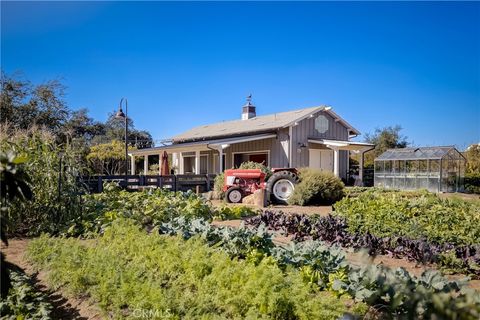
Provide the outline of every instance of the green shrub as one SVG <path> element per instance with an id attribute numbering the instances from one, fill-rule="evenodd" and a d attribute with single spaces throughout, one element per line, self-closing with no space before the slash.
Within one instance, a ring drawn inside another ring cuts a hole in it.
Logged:
<path id="1" fill-rule="evenodd" d="M 358 232 L 362 234 L 368 232 L 380 237 L 405 236 L 414 239 L 426 238 L 430 241 L 440 243 L 451 243 L 461 245 L 479 244 L 480 235 L 480 203 L 458 199 L 442 199 L 435 195 L 424 190 L 412 192 L 404 191 L 385 191 L 377 189 L 373 189 L 362 193 L 355 197 L 347 197 L 336 203 L 334 214 L 346 218 L 349 227 L 349 231 L 353 233 Z"/>
<path id="2" fill-rule="evenodd" d="M 467 173 L 469 174 L 465 174 L 464 187 L 465 185 L 465 192 L 471 193 L 480 194 L 480 173 Z"/>
<path id="3" fill-rule="evenodd" d="M 195 237 L 187 241 L 177 237 L 163 236 L 153 233 L 149 235 L 131 223 L 118 220 L 97 241 L 85 245 L 78 239 L 57 239 L 44 236 L 31 242 L 27 251 L 28 258 L 35 266 L 46 270 L 51 284 L 56 287 L 62 286 L 75 295 L 88 295 L 99 304 L 101 308 L 113 318 L 132 318 L 134 310 L 146 310 L 152 319 L 240 319 L 244 318 L 267 319 L 337 319 L 346 312 L 366 312 L 364 304 L 355 304 L 347 298 L 337 298 L 330 292 L 313 292 L 302 280 L 302 275 L 294 269 L 284 272 L 266 258 L 256 265 L 245 260 L 232 259 L 225 253 L 205 245 L 203 241 Z"/>
<path id="4" fill-rule="evenodd" d="M 215 176 L 214 183 L 214 191 L 219 198 L 222 199 L 224 198 L 225 194 L 223 191 L 224 181 L 224 173 L 220 173 Z"/>
<path id="5" fill-rule="evenodd" d="M 293 193 L 288 202 L 293 205 L 312 205 L 331 204 L 341 199 L 344 194 L 344 184 L 340 179 L 329 172 L 325 172 L 315 169 L 303 168 L 299 170 L 300 181 L 296 186 Z"/>

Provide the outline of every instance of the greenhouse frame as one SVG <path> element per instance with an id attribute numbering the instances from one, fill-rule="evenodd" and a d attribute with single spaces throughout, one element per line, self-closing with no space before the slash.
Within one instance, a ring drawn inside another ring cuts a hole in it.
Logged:
<path id="1" fill-rule="evenodd" d="M 464 181 L 466 158 L 456 149 L 452 146 L 445 147 L 427 147 L 411 148 L 389 149 L 374 160 L 374 186 L 380 187 L 407 190 L 422 189 L 426 189 L 433 192 L 462 192 L 464 188 Z"/>

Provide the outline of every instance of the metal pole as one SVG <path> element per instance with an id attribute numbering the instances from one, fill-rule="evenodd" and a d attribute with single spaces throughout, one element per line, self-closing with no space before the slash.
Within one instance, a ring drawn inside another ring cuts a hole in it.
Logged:
<path id="1" fill-rule="evenodd" d="M 125 186 L 126 190 L 128 186 L 128 102 L 126 98 L 125 100 Z"/>

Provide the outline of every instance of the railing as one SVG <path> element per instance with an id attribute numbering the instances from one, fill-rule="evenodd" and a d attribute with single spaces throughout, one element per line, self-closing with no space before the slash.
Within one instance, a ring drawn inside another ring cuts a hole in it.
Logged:
<path id="1" fill-rule="evenodd" d="M 105 182 L 117 182 L 128 190 L 141 190 L 147 188 L 162 188 L 173 191 L 185 191 L 190 190 L 198 192 L 206 192 L 213 189 L 215 174 L 185 174 L 181 175 L 168 175 L 164 176 L 156 175 L 128 175 L 126 186 L 125 185 L 125 175 L 95 176 L 86 176 L 82 177 L 82 183 L 86 186 L 90 193 L 99 193 L 103 191 L 103 186 Z"/>

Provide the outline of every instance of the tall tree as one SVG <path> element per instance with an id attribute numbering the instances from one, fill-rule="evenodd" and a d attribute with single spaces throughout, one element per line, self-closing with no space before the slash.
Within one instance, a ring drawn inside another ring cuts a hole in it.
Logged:
<path id="1" fill-rule="evenodd" d="M 480 174 L 480 143 L 478 144 L 474 144 L 468 147 L 465 153 L 465 154 L 467 161 L 466 169 L 466 173 L 476 174 Z"/>
<path id="2" fill-rule="evenodd" d="M 399 124 L 394 126 L 389 126 L 382 128 L 376 128 L 373 133 L 367 133 L 365 136 L 365 142 L 367 142 L 375 145 L 375 149 L 365 154 L 365 167 L 373 167 L 373 163 L 375 158 L 384 152 L 388 149 L 399 148 L 404 148 L 408 146 L 407 137 L 401 134 L 402 127 Z"/>

